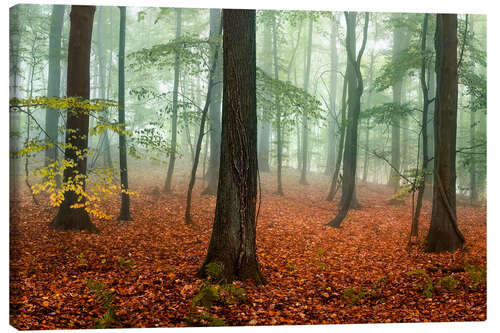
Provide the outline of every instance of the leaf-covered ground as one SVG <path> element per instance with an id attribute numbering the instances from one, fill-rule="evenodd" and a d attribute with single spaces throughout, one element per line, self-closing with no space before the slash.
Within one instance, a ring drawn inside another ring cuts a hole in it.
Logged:
<path id="1" fill-rule="evenodd" d="M 451 254 L 425 254 L 421 247 L 430 219 L 430 202 L 424 203 L 419 244 L 407 250 L 411 205 L 395 206 L 387 203 L 391 193 L 385 186 L 367 185 L 358 187 L 358 198 L 363 207 L 350 213 L 339 230 L 323 225 L 334 217 L 340 195 L 331 203 L 324 200 L 328 185 L 328 177 L 321 175 L 309 175 L 310 186 L 298 185 L 298 175 L 290 174 L 285 185 L 285 197 L 274 195 L 275 181 L 271 175 L 262 174 L 263 190 L 257 230 L 258 254 L 262 271 L 268 283 L 259 287 L 249 282 L 235 284 L 246 291 L 246 297 L 239 299 L 228 297 L 216 298 L 210 308 L 194 306 L 192 300 L 199 292 L 203 281 L 194 277 L 206 254 L 215 204 L 215 197 L 199 195 L 203 184 L 199 179 L 193 198 L 193 218 L 198 226 L 190 228 L 183 223 L 186 182 L 176 183 L 173 195 L 156 195 L 154 185 L 161 187 L 162 174 L 152 174 L 131 181 L 132 186 L 141 196 L 132 198 L 132 222 L 120 222 L 113 220 L 95 220 L 101 234 L 57 232 L 46 226 L 57 210 L 46 206 L 47 200 L 40 198 L 41 206 L 34 205 L 28 193 L 11 200 L 10 241 L 10 323 L 20 329 L 91 328 L 106 317 L 106 311 L 111 308 L 116 320 L 109 321 L 110 327 L 164 327 L 211 323 L 216 318 L 222 319 L 226 325 L 254 325 L 450 321 L 477 321 L 486 319 L 486 284 L 483 279 L 486 265 L 486 208 L 459 205 L 457 213 L 460 227 L 467 241 L 465 249 Z M 116 217 L 119 212 L 119 203 L 117 199 L 104 202 L 104 209 Z M 101 282 L 101 296 L 88 284 Z M 107 306 L 103 295 L 108 295 L 112 302 Z"/>

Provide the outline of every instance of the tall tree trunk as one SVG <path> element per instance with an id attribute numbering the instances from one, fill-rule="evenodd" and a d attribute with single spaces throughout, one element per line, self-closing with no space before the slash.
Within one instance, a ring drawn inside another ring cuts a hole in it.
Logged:
<path id="1" fill-rule="evenodd" d="M 9 19 L 10 23 L 9 40 L 9 62 L 10 66 L 9 71 L 9 98 L 21 98 L 21 72 L 20 68 L 21 56 L 20 44 L 22 35 L 20 21 L 19 17 L 20 5 L 16 5 L 9 9 Z M 14 153 L 20 150 L 21 133 L 20 126 L 20 112 L 12 109 L 9 113 L 10 153 Z M 9 161 L 10 185 L 11 193 L 13 193 L 19 188 L 17 178 L 20 168 L 20 158 L 12 154 Z"/>
<path id="2" fill-rule="evenodd" d="M 171 138 L 171 142 L 170 155 L 168 167 L 167 175 L 163 191 L 165 193 L 169 193 L 172 191 L 171 186 L 175 163 L 177 151 L 177 134 L 178 102 L 178 89 L 179 83 L 180 61 L 180 57 L 177 51 L 175 56 L 174 71 L 174 76 L 173 99 L 172 105 Z M 176 8 L 177 19 L 176 26 L 176 37 L 177 39 L 181 37 L 182 18 L 182 9 Z"/>
<path id="3" fill-rule="evenodd" d="M 429 160 L 434 158 L 434 117 L 436 89 L 436 72 L 432 68 L 433 61 L 430 61 L 427 71 L 428 71 L 429 83 L 428 82 L 429 100 L 428 114 L 427 131 L 427 139 L 428 143 L 427 148 L 428 152 Z M 433 175 L 432 170 L 428 170 L 425 176 L 425 182 L 424 199 L 431 201 L 433 194 Z M 435 31 L 430 33 L 433 35 L 427 37 L 427 42 L 426 46 L 428 51 L 429 52 L 433 51 L 433 42 Z M 428 169 L 432 169 L 433 169 L 433 165 L 428 164 Z M 433 14 L 429 14 L 431 18 Z"/>
<path id="4" fill-rule="evenodd" d="M 53 5 L 52 9 L 49 42 L 49 57 L 48 78 L 47 97 L 60 97 L 61 66 L 61 45 L 63 22 L 65 7 L 64 5 Z M 59 109 L 47 108 L 45 115 L 45 125 L 46 139 L 55 144 L 45 149 L 45 158 L 44 165 L 46 166 L 58 160 L 58 152 L 57 147 L 58 137 Z M 61 179 L 57 175 L 56 180 L 59 187 L 60 185 Z"/>
<path id="5" fill-rule="evenodd" d="M 276 194 L 283 196 L 284 194 L 282 186 L 282 137 L 281 116 L 280 105 L 278 101 L 276 104 L 276 125 L 277 147 L 277 190 Z M 277 49 L 277 31 L 276 16 L 273 16 L 272 21 L 273 43 L 273 52 L 274 74 L 275 81 L 279 80 L 279 69 Z"/>
<path id="6" fill-rule="evenodd" d="M 423 56 L 420 73 L 420 81 L 423 99 L 422 126 L 422 148 L 423 152 L 422 159 L 422 165 L 421 172 L 424 173 L 424 177 L 417 184 L 418 193 L 417 194 L 417 201 L 412 221 L 410 236 L 413 237 L 418 237 L 419 221 L 420 213 L 426 185 L 425 174 L 428 167 L 429 158 L 428 147 L 428 132 L 427 128 L 429 103 L 429 91 L 426 79 L 426 67 L 428 60 L 425 56 L 429 14 L 425 14 L 421 37 L 421 51 Z M 419 163 L 418 159 L 416 163 Z"/>
<path id="7" fill-rule="evenodd" d="M 434 190 L 431 222 L 426 241 L 426 252 L 434 252 L 453 251 L 463 246 L 465 240 L 458 227 L 456 213 L 456 140 L 457 118 L 458 82 L 457 67 L 457 14 L 438 14 L 436 22 L 436 36 L 435 40 L 436 50 L 436 69 L 437 81 L 435 123 L 435 153 Z"/>
<path id="8" fill-rule="evenodd" d="M 369 17 L 368 13 L 365 14 L 365 20 L 363 32 L 363 43 L 356 58 L 356 12 L 345 12 L 347 29 L 346 34 L 346 49 L 348 56 L 347 81 L 348 79 L 348 93 L 349 97 L 348 101 L 349 107 L 343 163 L 342 195 L 340 205 L 340 209 L 336 217 L 327 224 L 330 226 L 339 227 L 353 204 L 359 206 L 355 197 L 356 167 L 357 160 L 358 132 L 358 125 L 361 103 L 361 98 L 363 91 L 363 81 L 360 68 L 361 59 L 366 45 Z"/>
<path id="9" fill-rule="evenodd" d="M 67 96 L 88 100 L 90 92 L 90 81 L 89 72 L 92 29 L 95 10 L 95 6 L 78 6 L 72 5 L 70 17 L 71 23 L 68 50 Z M 82 188 L 85 189 L 85 179 L 87 171 L 87 158 L 84 152 L 88 147 L 89 113 L 82 110 L 74 109 L 68 109 L 67 114 L 65 159 L 73 162 L 73 166 L 66 168 L 63 175 L 63 183 L 82 182 Z M 96 232 L 97 228 L 91 221 L 88 213 L 84 207 L 72 208 L 74 204 L 84 204 L 84 199 L 79 200 L 79 196 L 74 190 L 64 191 L 64 199 L 60 206 L 57 214 L 51 224 L 55 229 L 64 230 L 88 230 Z"/>
<path id="10" fill-rule="evenodd" d="M 399 189 L 400 181 L 400 177 L 398 173 L 400 169 L 400 116 L 398 108 L 401 105 L 402 79 L 393 84 L 393 101 L 395 112 L 392 113 L 391 140 L 391 169 L 389 183 L 396 193 Z M 399 56 L 402 49 L 401 45 L 402 39 L 402 29 L 399 27 L 395 27 L 393 33 L 393 51 L 392 58 L 393 62 L 397 62 Z M 392 14 L 398 17 L 402 14 Z"/>
<path id="11" fill-rule="evenodd" d="M 308 165 L 308 138 L 309 134 L 308 123 L 308 115 L 304 112 L 302 119 L 303 126 L 302 129 L 302 167 L 300 180 L 300 184 L 308 185 L 306 177 Z M 308 93 L 309 85 L 311 63 L 312 43 L 313 18 L 311 15 L 309 18 L 308 43 L 307 50 L 306 65 L 304 77 L 304 91 Z"/>
<path id="12" fill-rule="evenodd" d="M 476 174 L 477 172 L 476 161 L 475 157 L 470 159 L 469 176 L 470 180 L 469 181 L 470 198 L 471 206 L 478 201 L 477 180 Z M 475 147 L 477 143 L 476 140 L 476 128 L 477 124 L 476 119 L 476 111 L 472 109 L 470 111 L 469 127 L 470 145 L 471 149 L 471 153 L 475 153 Z M 470 30 L 473 35 L 474 33 L 474 23 L 472 15 L 470 18 Z"/>
<path id="13" fill-rule="evenodd" d="M 220 47 L 216 46 L 212 48 L 212 60 L 209 73 L 208 88 L 204 107 L 202 113 L 198 137 L 195 149 L 190 181 L 188 187 L 185 214 L 185 223 L 189 225 L 195 224 L 194 223 L 191 218 L 191 211 L 192 193 L 196 179 L 196 174 L 199 161 L 203 137 L 204 135 L 206 118 L 213 96 L 212 91 L 214 87 L 214 81 L 216 73 Z M 212 26 L 211 29 L 218 29 L 216 30 L 210 30 L 210 36 L 217 40 L 220 38 L 222 32 L 221 29 L 221 24 Z"/>
<path id="14" fill-rule="evenodd" d="M 224 68 L 222 129 L 221 142 L 221 157 L 216 208 L 212 234 L 205 262 L 200 270 L 200 275 L 206 275 L 206 266 L 211 263 L 218 264 L 221 269 L 220 280 L 227 281 L 251 279 L 258 283 L 264 282 L 257 259 L 256 250 L 256 218 L 257 180 L 257 127 L 256 104 L 256 64 L 255 41 L 255 10 L 231 10 L 223 9 L 223 38 Z"/>
<path id="15" fill-rule="evenodd" d="M 218 175 L 219 171 L 220 153 L 221 127 L 220 121 L 221 113 L 222 83 L 223 76 L 222 71 L 223 61 L 222 56 L 218 56 L 213 79 L 214 85 L 211 94 L 208 115 L 210 127 L 210 154 L 209 167 L 207 176 L 208 180 L 208 184 L 206 188 L 201 194 L 206 194 L 215 195 L 217 191 Z M 216 34 L 220 30 L 221 20 L 221 9 L 210 9 L 210 38 L 215 42 L 219 42 L 220 35 Z M 221 46 L 219 46 L 219 53 L 221 49 Z"/>
<path id="16" fill-rule="evenodd" d="M 126 6 L 119 6 L 120 14 L 120 24 L 119 47 L 118 72 L 119 76 L 118 91 L 119 115 L 118 120 L 122 130 L 125 130 L 125 46 L 126 24 Z M 130 213 L 130 200 L 128 192 L 128 173 L 127 160 L 126 137 L 125 133 L 119 133 L 119 150 L 120 172 L 120 179 L 122 192 L 121 193 L 121 209 L 118 219 L 127 221 L 132 220 Z"/>
<path id="17" fill-rule="evenodd" d="M 370 118 L 367 118 L 366 122 L 365 141 L 363 173 L 362 178 L 363 183 L 367 183 L 368 170 L 369 156 L 368 151 L 369 153 L 369 147 L 370 125 Z M 370 108 L 371 104 L 373 76 L 374 52 L 373 48 L 370 55 L 370 62 L 369 73 L 368 84 L 369 88 L 366 103 L 366 108 Z M 376 33 L 375 38 L 376 40 L 377 35 Z"/>
<path id="18" fill-rule="evenodd" d="M 269 160 L 270 146 L 271 123 L 263 113 L 262 118 L 265 118 L 260 121 L 260 132 L 258 152 L 259 167 L 259 171 L 264 172 L 270 172 L 270 166 Z M 270 26 L 266 23 L 264 30 L 263 51 L 263 55 L 264 61 L 262 69 L 267 75 L 271 75 L 272 71 L 272 31 Z M 261 110 L 262 113 L 266 112 L 266 110 Z"/>
<path id="19" fill-rule="evenodd" d="M 332 175 L 335 167 L 335 148 L 336 144 L 335 140 L 336 136 L 336 128 L 335 124 L 336 112 L 337 79 L 338 56 L 337 53 L 337 40 L 338 28 L 336 18 L 332 12 L 331 17 L 330 48 L 330 86 L 329 103 L 330 105 L 328 117 L 328 141 L 327 160 L 325 170 L 325 175 Z"/>

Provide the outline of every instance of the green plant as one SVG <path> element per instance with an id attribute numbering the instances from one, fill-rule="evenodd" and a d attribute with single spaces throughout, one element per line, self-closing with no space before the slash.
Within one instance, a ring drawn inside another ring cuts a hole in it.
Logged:
<path id="1" fill-rule="evenodd" d="M 85 256 L 85 254 L 86 253 L 82 252 L 75 257 L 77 258 L 79 262 L 78 261 L 78 266 L 86 266 L 87 264 L 87 260 Z"/>
<path id="2" fill-rule="evenodd" d="M 193 306 L 202 306 L 208 309 L 217 301 L 220 300 L 219 287 L 218 285 L 213 285 L 208 280 L 203 282 L 198 293 L 193 297 L 192 302 Z"/>
<path id="3" fill-rule="evenodd" d="M 433 295 L 435 288 L 433 282 L 427 273 L 420 269 L 414 269 L 409 272 L 408 273 L 409 277 L 414 275 L 419 276 L 424 279 L 423 280 L 419 285 L 423 292 L 426 297 L 431 298 Z"/>
<path id="4" fill-rule="evenodd" d="M 457 286 L 457 280 L 454 279 L 453 276 L 449 275 L 442 278 L 437 284 L 438 285 L 450 291 L 455 291 L 455 290 Z"/>
<path id="5" fill-rule="evenodd" d="M 102 329 L 111 327 L 112 324 L 118 322 L 118 318 L 116 316 L 116 307 L 114 303 L 114 296 L 113 292 L 106 290 L 106 285 L 98 281 L 91 280 L 87 280 L 87 284 L 89 289 L 93 292 L 96 297 L 97 301 L 101 301 L 101 306 L 105 309 L 105 313 L 100 317 L 95 320 L 95 324 L 94 328 Z"/>
<path id="6" fill-rule="evenodd" d="M 292 272 L 297 270 L 297 267 L 295 263 L 294 263 L 290 260 L 286 260 L 286 265 L 289 270 L 292 271 Z"/>
<path id="7" fill-rule="evenodd" d="M 216 262 L 212 262 L 205 265 L 205 270 L 207 277 L 213 281 L 219 282 L 218 281 L 220 280 L 222 273 L 222 265 Z"/>
<path id="8" fill-rule="evenodd" d="M 129 267 L 131 266 L 131 260 L 129 259 L 125 259 L 121 257 L 119 257 L 118 262 L 118 264 L 120 268 Z"/>
<path id="9" fill-rule="evenodd" d="M 478 286 L 486 283 L 486 275 L 485 266 L 476 266 L 470 265 L 467 261 L 464 265 L 464 269 L 468 274 L 470 280 L 471 280 L 473 288 Z"/>
<path id="10" fill-rule="evenodd" d="M 355 287 L 353 288 L 348 288 L 344 290 L 343 295 L 344 299 L 348 300 L 350 303 L 352 305 L 364 299 L 367 295 L 367 293 L 365 289 L 361 287 Z"/>
<path id="11" fill-rule="evenodd" d="M 324 249 L 318 249 L 316 252 L 316 256 L 314 260 L 313 258 L 313 263 L 319 268 L 323 270 L 328 269 L 330 269 L 329 268 L 328 264 L 324 263 L 323 261 L 326 250 Z"/>

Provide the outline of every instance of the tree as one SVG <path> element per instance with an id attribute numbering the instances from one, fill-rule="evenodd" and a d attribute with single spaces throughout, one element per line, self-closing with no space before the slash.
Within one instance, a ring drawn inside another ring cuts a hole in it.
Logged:
<path id="1" fill-rule="evenodd" d="M 71 23 L 68 50 L 67 89 L 67 96 L 85 100 L 89 99 L 90 89 L 90 78 L 89 73 L 92 30 L 95 6 L 75 6 L 71 7 L 70 19 Z M 67 109 L 65 159 L 71 163 L 63 172 L 63 183 L 70 184 L 76 184 L 84 189 L 87 170 L 87 160 L 89 121 L 89 112 L 81 109 Z M 54 219 L 51 223 L 52 227 L 59 230 L 87 230 L 96 232 L 97 228 L 91 221 L 89 215 L 84 206 L 85 197 L 80 199 L 74 189 L 70 188 L 64 192 L 64 198 Z"/>
<path id="2" fill-rule="evenodd" d="M 328 223 L 329 226 L 340 227 L 340 225 L 355 200 L 356 163 L 357 161 L 358 131 L 358 123 L 361 105 L 361 98 L 363 91 L 363 81 L 360 69 L 361 60 L 366 44 L 369 19 L 369 13 L 365 13 L 365 19 L 363 33 L 363 41 L 357 57 L 355 56 L 356 48 L 356 12 L 345 12 L 347 28 L 346 35 L 346 48 L 348 60 L 347 76 L 348 84 L 348 118 L 344 151 L 343 168 L 342 195 L 340 205 L 340 209 L 336 217 Z"/>
<path id="3" fill-rule="evenodd" d="M 301 175 L 299 183 L 304 185 L 308 184 L 306 177 L 307 170 L 308 164 L 308 116 L 306 112 L 303 113 L 302 121 L 303 125 L 302 130 L 302 166 Z M 312 14 L 309 18 L 308 43 L 307 47 L 306 66 L 304 74 L 304 91 L 308 93 L 310 73 L 311 63 L 312 41 L 313 19 Z"/>
<path id="4" fill-rule="evenodd" d="M 58 97 L 60 93 L 61 67 L 61 45 L 63 22 L 65 7 L 64 5 L 53 5 L 52 9 L 50 30 L 49 43 L 48 85 L 47 90 L 47 97 Z M 58 140 L 59 109 L 47 108 L 45 116 L 45 130 L 48 141 L 54 143 L 45 150 L 45 167 L 58 159 L 58 152 L 56 144 Z M 58 184 L 60 181 L 59 176 L 58 179 Z"/>
<path id="5" fill-rule="evenodd" d="M 276 121 L 277 151 L 277 194 L 283 196 L 284 194 L 282 184 L 282 145 L 282 119 L 280 104 L 278 100 L 276 103 Z M 274 78 L 277 82 L 279 79 L 279 66 L 278 61 L 277 38 L 277 30 L 276 15 L 273 15 L 272 18 L 273 46 L 273 52 L 274 74 Z M 277 99 L 277 96 L 274 97 Z"/>
<path id="6" fill-rule="evenodd" d="M 434 187 L 432 211 L 430 226 L 426 239 L 426 252 L 434 252 L 453 251 L 462 247 L 466 240 L 458 228 L 456 213 L 456 141 L 457 119 L 458 82 L 457 67 L 457 14 L 438 14 L 436 21 L 435 47 L 436 51 L 436 76 L 437 80 L 435 120 L 435 141 L 434 150 L 435 154 L 434 175 Z"/>
<path id="7" fill-rule="evenodd" d="M 328 116 L 328 140 L 327 163 L 325 170 L 325 174 L 332 175 L 334 170 L 335 158 L 335 140 L 336 136 L 335 134 L 336 128 L 335 124 L 336 110 L 337 80 L 337 68 L 338 64 L 337 45 L 338 26 L 336 17 L 332 12 L 331 17 L 330 48 L 330 80 L 329 103 L 330 104 Z"/>
<path id="8" fill-rule="evenodd" d="M 214 83 L 211 94 L 208 114 L 210 127 L 210 156 L 207 176 L 208 180 L 208 184 L 206 188 L 201 194 L 206 194 L 215 195 L 217 191 L 218 174 L 219 170 L 221 130 L 220 119 L 220 115 L 222 92 L 222 57 L 218 57 L 215 69 L 213 81 Z M 221 38 L 217 33 L 221 24 L 221 9 L 210 9 L 210 39 Z"/>
<path id="9" fill-rule="evenodd" d="M 227 281 L 250 278 L 261 284 L 264 280 L 260 271 L 256 253 L 256 230 L 257 162 L 256 71 L 255 26 L 255 10 L 223 9 L 223 69 L 223 101 L 220 168 L 215 215 L 212 234 L 206 258 L 199 272 L 201 276 L 206 275 L 206 266 L 212 263 L 219 265 L 221 270 L 221 279 Z"/>
<path id="10" fill-rule="evenodd" d="M 119 124 L 122 130 L 125 131 L 125 69 L 125 43 L 126 21 L 126 7 L 120 5 L 119 9 L 120 11 L 120 24 L 119 47 L 118 71 L 119 77 L 118 92 L 119 114 Z M 128 190 L 128 177 L 127 160 L 126 139 L 126 135 L 124 132 L 120 132 L 119 137 L 119 151 L 120 173 L 121 197 L 121 207 L 118 219 L 127 221 L 132 219 L 130 213 L 130 200 Z"/>
<path id="11" fill-rule="evenodd" d="M 167 193 L 171 193 L 171 185 L 172 179 L 175 163 L 176 158 L 177 142 L 177 129 L 178 107 L 179 73 L 180 75 L 180 58 L 179 53 L 177 50 L 175 55 L 174 74 L 173 100 L 172 104 L 171 137 L 171 148 L 169 161 L 167 175 L 164 187 L 163 192 Z M 179 39 L 181 36 L 182 20 L 182 8 L 176 8 L 176 39 Z"/>

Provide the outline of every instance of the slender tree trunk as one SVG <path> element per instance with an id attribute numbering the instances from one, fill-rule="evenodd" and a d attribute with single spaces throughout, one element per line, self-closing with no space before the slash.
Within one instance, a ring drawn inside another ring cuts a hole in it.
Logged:
<path id="1" fill-rule="evenodd" d="M 364 158 L 363 172 L 362 179 L 363 183 L 367 183 L 368 170 L 369 156 L 368 154 L 369 150 L 370 124 L 370 117 L 366 121 L 365 141 Z M 373 48 L 370 55 L 370 62 L 369 73 L 368 84 L 369 88 L 366 103 L 366 108 L 370 108 L 371 104 L 372 91 L 373 75 L 374 53 Z"/>
<path id="2" fill-rule="evenodd" d="M 435 119 L 435 155 L 434 190 L 431 223 L 426 239 L 426 252 L 434 252 L 453 251 L 462 247 L 465 241 L 464 237 L 458 228 L 456 213 L 456 142 L 457 116 L 458 82 L 457 67 L 457 14 L 437 14 L 436 27 L 436 65 L 437 83 Z"/>
<path id="3" fill-rule="evenodd" d="M 175 56 L 174 71 L 174 76 L 173 99 L 172 107 L 171 144 L 171 148 L 169 161 L 167 175 L 163 191 L 165 193 L 169 193 L 172 191 L 171 186 L 175 163 L 176 158 L 177 142 L 177 138 L 178 98 L 179 75 L 180 69 L 180 57 L 177 51 Z M 176 8 L 177 17 L 176 28 L 176 37 L 177 39 L 181 37 L 182 18 L 182 9 Z"/>
<path id="4" fill-rule="evenodd" d="M 224 71 L 222 128 L 221 143 L 221 157 L 216 208 L 212 234 L 206 258 L 200 270 L 200 275 L 206 275 L 206 266 L 211 263 L 218 264 L 221 269 L 220 280 L 227 281 L 251 279 L 258 283 L 264 282 L 259 266 L 256 253 L 256 218 L 257 180 L 257 127 L 256 104 L 256 65 L 255 42 L 255 10 L 231 10 L 223 9 L 223 33 Z"/>
<path id="5" fill-rule="evenodd" d="M 337 79 L 338 56 L 337 53 L 337 40 L 338 28 L 336 18 L 332 12 L 331 17 L 330 48 L 330 96 L 330 105 L 328 117 L 328 140 L 327 161 L 325 171 L 325 175 L 332 175 L 335 167 L 335 148 L 336 144 L 335 140 L 336 136 L 336 128 L 335 124 L 336 112 Z"/>
<path id="6" fill-rule="evenodd" d="M 302 129 L 302 167 L 300 180 L 300 184 L 308 185 L 306 177 L 308 165 L 308 136 L 309 131 L 308 126 L 308 115 L 304 112 L 302 119 L 303 126 Z M 312 42 L 313 19 L 311 15 L 309 18 L 308 42 L 307 51 L 306 64 L 304 80 L 304 91 L 308 93 L 309 85 L 310 72 L 311 64 Z"/>
<path id="7" fill-rule="evenodd" d="M 418 191 L 417 196 L 417 201 L 413 218 L 412 223 L 410 237 L 418 237 L 419 220 L 426 184 L 425 179 L 425 175 L 428 165 L 429 160 L 428 147 L 428 133 L 427 129 L 429 102 L 429 92 L 426 80 L 426 67 L 428 60 L 423 56 L 421 67 L 420 76 L 420 82 L 422 91 L 423 99 L 422 126 L 422 147 L 423 151 L 422 160 L 422 166 L 421 170 L 424 174 L 421 181 L 418 181 L 417 186 Z M 429 14 L 425 14 L 421 37 L 421 51 L 423 55 L 425 55 L 426 47 L 426 41 L 427 35 Z"/>
<path id="8" fill-rule="evenodd" d="M 263 172 L 269 172 L 270 170 L 269 158 L 270 146 L 271 123 L 263 113 L 263 119 L 260 123 L 260 133 L 258 154 L 259 162 L 259 170 Z M 263 54 L 264 61 L 262 70 L 268 75 L 271 75 L 272 71 L 272 29 L 267 23 L 264 29 Z M 262 113 L 266 112 L 266 110 L 261 110 Z"/>
<path id="9" fill-rule="evenodd" d="M 284 194 L 282 186 L 282 139 L 281 116 L 280 105 L 278 101 L 276 104 L 276 118 L 277 152 L 277 194 L 283 196 Z M 276 18 L 274 15 L 272 21 L 273 43 L 273 56 L 275 80 L 279 80 L 279 69 L 277 49 L 277 33 Z"/>
<path id="10" fill-rule="evenodd" d="M 469 184 L 470 192 L 470 201 L 472 205 L 478 201 L 477 181 L 476 174 L 477 173 L 476 160 L 475 158 L 471 158 L 470 161 L 469 175 L 470 179 L 470 186 Z M 470 110 L 469 129 L 470 143 L 470 147 L 475 147 L 477 143 L 476 140 L 476 111 L 472 109 Z M 473 35 L 474 32 L 474 22 L 471 16 L 470 23 L 470 30 Z M 471 148 L 471 153 L 475 153 L 475 148 Z"/>
<path id="11" fill-rule="evenodd" d="M 60 92 L 61 70 L 61 45 L 63 21 L 65 9 L 65 5 L 53 5 L 51 19 L 49 43 L 49 59 L 48 78 L 47 97 L 59 97 Z M 46 139 L 50 142 L 54 143 L 54 145 L 49 147 L 45 150 L 45 158 L 44 165 L 47 166 L 58 159 L 58 152 L 57 148 L 58 136 L 59 114 L 59 109 L 47 108 L 45 116 L 45 131 L 47 136 Z M 58 175 L 56 178 L 57 185 L 60 186 L 61 179 Z"/>
<path id="12" fill-rule="evenodd" d="M 389 183 L 396 193 L 399 189 L 400 183 L 400 175 L 393 168 L 399 171 L 400 169 L 400 127 L 401 127 L 399 110 L 396 109 L 401 105 L 402 83 L 402 79 L 393 84 L 393 102 L 395 110 L 392 115 L 391 138 L 391 163 L 392 167 L 391 169 Z M 393 34 L 393 52 L 392 56 L 393 62 L 397 62 L 399 56 L 402 49 L 401 47 L 402 37 L 402 29 L 399 27 L 395 27 Z M 402 14 L 392 14 L 399 17 Z"/>
<path id="13" fill-rule="evenodd" d="M 348 88 L 349 100 L 348 98 L 349 110 L 344 153 L 342 191 L 342 196 L 340 204 L 340 209 L 336 217 L 327 225 L 339 228 L 352 204 L 359 206 L 355 197 L 356 165 L 357 160 L 358 130 L 358 125 L 361 103 L 361 98 L 363 91 L 363 82 L 360 69 L 361 58 L 363 54 L 366 44 L 369 19 L 369 14 L 365 13 L 365 22 L 363 32 L 363 43 L 356 58 L 356 12 L 345 12 L 347 28 L 346 37 L 346 48 L 348 56 L 348 66 L 347 70 Z"/>
<path id="14" fill-rule="evenodd" d="M 124 131 L 125 129 L 125 52 L 126 19 L 126 6 L 119 6 L 120 14 L 120 25 L 119 48 L 119 58 L 118 62 L 119 82 L 118 96 L 119 108 L 119 124 Z M 122 193 L 121 191 L 121 208 L 119 218 L 117 219 L 127 221 L 132 220 L 130 213 L 130 200 L 128 192 L 128 175 L 127 158 L 126 139 L 126 135 L 120 132 L 119 137 L 119 144 L 120 176 Z"/>
<path id="15" fill-rule="evenodd" d="M 92 28 L 95 10 L 95 6 L 78 6 L 72 5 L 70 17 L 71 23 L 68 50 L 67 96 L 80 98 L 84 100 L 89 99 L 90 89 L 90 79 L 89 74 Z M 82 110 L 71 109 L 67 111 L 66 140 L 65 159 L 73 162 L 74 166 L 64 169 L 63 183 L 81 182 L 84 190 L 85 184 L 87 160 L 84 152 L 88 147 L 89 113 Z M 64 230 L 89 230 L 97 233 L 97 228 L 91 221 L 88 213 L 84 207 L 72 208 L 74 204 L 84 204 L 84 199 L 79 200 L 79 195 L 71 189 L 64 193 L 64 199 L 60 206 L 57 214 L 51 224 L 55 229 Z M 77 156 L 77 152 L 84 154 Z"/>
<path id="16" fill-rule="evenodd" d="M 192 193 L 196 179 L 196 175 L 205 128 L 205 124 L 212 97 L 213 97 L 212 90 L 214 86 L 214 78 L 217 68 L 220 48 L 217 46 L 212 49 L 212 61 L 209 74 L 208 87 L 208 92 L 207 90 L 205 105 L 202 112 L 198 137 L 196 145 L 190 181 L 188 186 L 185 215 L 185 223 L 189 225 L 194 224 L 191 218 L 191 211 Z M 211 30 L 210 34 L 215 38 L 220 38 L 221 34 L 221 24 L 213 26 L 216 31 Z"/>
<path id="17" fill-rule="evenodd" d="M 223 63 L 222 56 L 218 56 L 213 79 L 214 85 L 211 94 L 211 102 L 210 102 L 208 114 L 210 127 L 210 156 L 208 174 L 208 184 L 206 188 L 202 193 L 203 194 L 215 195 L 217 190 L 220 156 L 221 125 L 220 123 L 221 111 L 222 85 L 222 70 Z M 220 35 L 216 34 L 221 24 L 221 9 L 210 9 L 210 35 L 214 42 L 219 43 Z M 221 46 L 219 46 L 219 53 L 221 49 Z"/>
<path id="18" fill-rule="evenodd" d="M 346 103 L 347 95 L 347 81 L 348 70 L 346 67 L 343 84 L 342 102 L 341 113 L 341 120 L 339 128 L 340 132 L 340 137 L 338 143 L 338 147 L 335 168 L 330 186 L 329 192 L 326 198 L 326 201 L 332 201 L 336 194 L 339 187 L 338 181 L 344 150 L 345 135 L 346 123 L 346 117 L 347 101 Z"/>
<path id="19" fill-rule="evenodd" d="M 428 143 L 427 148 L 429 160 L 434 158 L 434 117 L 435 103 L 434 99 L 436 95 L 436 72 L 432 68 L 433 61 L 430 61 L 427 71 L 428 71 L 429 83 L 428 82 L 429 100 L 428 112 L 427 133 L 427 139 Z M 432 173 L 433 165 L 428 164 L 428 171 L 425 176 L 425 182 L 424 199 L 431 201 L 433 194 L 433 171 Z M 431 31 L 432 35 L 427 37 L 427 42 L 426 46 L 428 51 L 433 51 L 433 45 L 434 33 Z M 430 14 L 429 13 L 430 17 L 434 14 Z"/>

